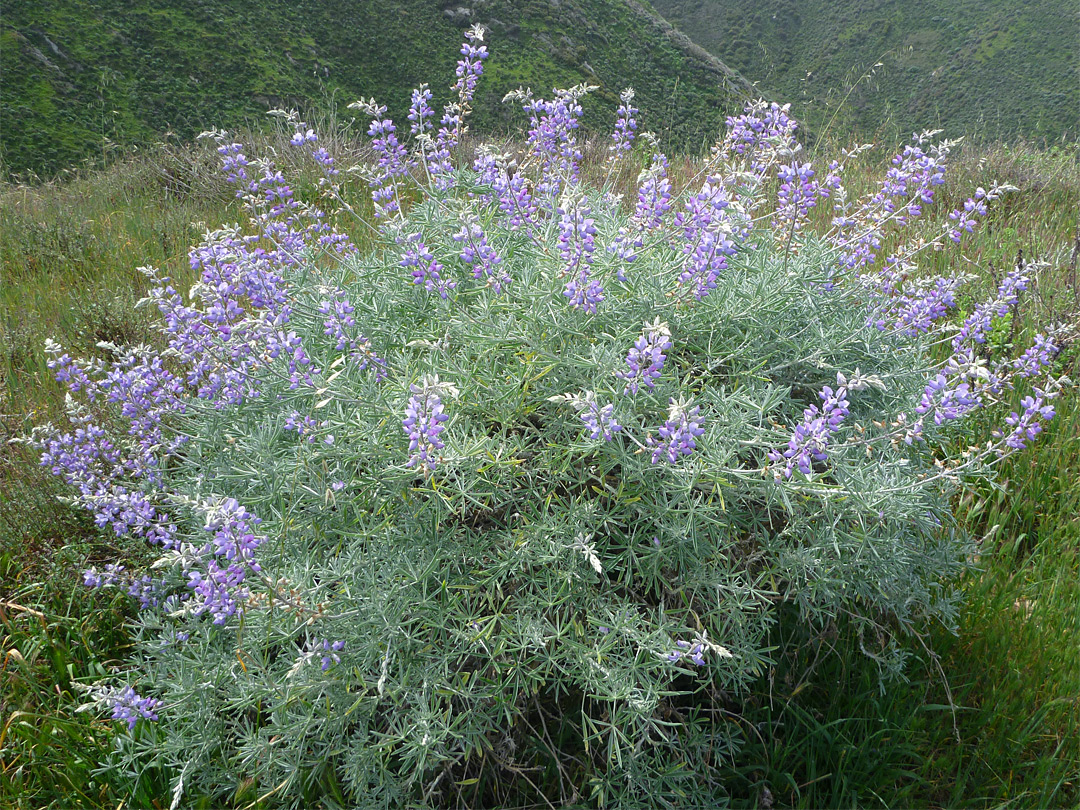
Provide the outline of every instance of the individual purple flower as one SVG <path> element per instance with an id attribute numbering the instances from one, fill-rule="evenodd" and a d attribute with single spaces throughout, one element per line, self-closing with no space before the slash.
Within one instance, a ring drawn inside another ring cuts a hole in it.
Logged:
<path id="1" fill-rule="evenodd" d="M 311 128 L 304 129 L 304 125 L 301 123 L 300 127 L 292 137 L 290 143 L 295 146 L 300 146 L 309 143 L 317 141 L 317 135 Z"/>
<path id="2" fill-rule="evenodd" d="M 96 566 L 83 571 L 83 582 L 84 586 L 96 589 L 102 587 L 106 584 L 105 580 L 101 573 L 97 571 Z"/>
<path id="3" fill-rule="evenodd" d="M 669 326 L 657 317 L 652 324 L 646 324 L 644 332 L 635 342 L 625 360 L 628 370 L 620 370 L 615 373 L 616 377 L 627 381 L 623 394 L 636 394 L 641 384 L 651 389 L 655 386 L 655 381 L 660 377 L 666 357 L 664 353 L 672 348 Z"/>
<path id="4" fill-rule="evenodd" d="M 658 429 L 659 441 L 648 435 L 647 445 L 654 448 L 651 463 L 656 464 L 664 457 L 671 463 L 677 462 L 680 456 L 690 455 L 697 448 L 696 439 L 704 434 L 703 419 L 700 414 L 700 406 L 695 405 L 690 409 L 689 404 L 672 398 L 669 405 L 669 413 L 667 421 Z"/>
<path id="5" fill-rule="evenodd" d="M 450 417 L 445 413 L 440 393 L 457 394 L 457 389 L 449 383 L 440 383 L 437 376 L 426 376 L 419 385 L 414 384 L 409 387 L 412 394 L 406 406 L 405 417 L 402 421 L 403 431 L 408 435 L 410 456 L 405 466 L 410 467 L 419 466 L 422 470 L 429 471 L 442 460 L 437 451 L 444 448 L 444 443 L 439 436 L 446 429 L 443 425 Z"/>

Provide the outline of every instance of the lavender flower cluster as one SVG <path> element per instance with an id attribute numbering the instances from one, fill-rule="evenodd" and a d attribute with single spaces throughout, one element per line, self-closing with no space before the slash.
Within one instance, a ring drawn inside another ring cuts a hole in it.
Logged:
<path id="1" fill-rule="evenodd" d="M 568 299 L 572 308 L 591 314 L 596 314 L 598 305 L 604 301 L 604 288 L 598 279 L 589 275 L 594 259 L 596 227 L 589 208 L 581 199 L 568 199 L 555 212 L 560 216 L 558 243 L 560 255 L 565 264 L 560 274 L 571 277 L 563 289 L 563 295 Z"/>
<path id="2" fill-rule="evenodd" d="M 438 451 L 446 447 L 440 436 L 445 430 L 443 423 L 449 420 L 449 415 L 445 413 L 440 392 L 453 387 L 441 384 L 436 376 L 425 378 L 419 385 L 414 384 L 409 387 L 412 393 L 405 408 L 405 417 L 402 421 L 402 427 L 408 436 L 410 456 L 406 465 L 428 471 L 440 462 Z"/>
<path id="3" fill-rule="evenodd" d="M 804 410 L 803 421 L 795 427 L 786 449 L 782 451 L 771 450 L 768 455 L 771 461 L 786 464 L 776 475 L 790 478 L 795 468 L 807 476 L 812 472 L 812 461 L 826 461 L 829 439 L 838 429 L 850 412 L 846 386 L 842 385 L 835 391 L 827 385 L 817 394 L 822 401 L 821 407 L 812 404 Z"/>
<path id="4" fill-rule="evenodd" d="M 651 458 L 653 465 L 665 457 L 672 465 L 682 456 L 689 456 L 697 447 L 696 439 L 705 434 L 704 420 L 700 413 L 700 405 L 689 407 L 689 403 L 672 399 L 669 406 L 668 419 L 657 431 L 660 440 L 655 439 L 650 435 L 647 439 L 648 446 L 654 448 Z"/>
<path id="5" fill-rule="evenodd" d="M 103 706 L 111 712 L 111 718 L 125 723 L 129 731 L 133 731 L 139 719 L 154 721 L 159 718 L 155 710 L 163 703 L 158 699 L 140 696 L 132 686 L 110 687 L 97 685 L 88 688 L 93 701 L 78 708 L 79 712 L 98 706 Z"/>
<path id="6" fill-rule="evenodd" d="M 616 376 L 627 381 L 624 394 L 636 394 L 641 384 L 651 389 L 655 386 L 655 382 L 661 375 L 666 357 L 664 352 L 672 349 L 671 334 L 667 324 L 660 321 L 659 317 L 651 324 L 647 324 L 642 334 L 635 342 L 624 361 L 629 369 L 616 371 Z"/>
<path id="7" fill-rule="evenodd" d="M 481 226 L 474 220 L 469 220 L 463 224 L 461 228 L 453 237 L 454 241 L 461 243 L 460 259 L 472 269 L 473 277 L 478 280 L 483 280 L 496 293 L 501 293 L 512 280 L 502 265 L 503 260 L 489 243 Z"/>
<path id="8" fill-rule="evenodd" d="M 597 400 L 595 392 L 587 391 L 580 396 L 571 399 L 571 403 L 580 413 L 580 418 L 589 430 L 590 438 L 594 440 L 599 439 L 606 441 L 611 441 L 615 433 L 623 429 L 614 416 L 614 404 L 610 403 L 601 406 Z"/>

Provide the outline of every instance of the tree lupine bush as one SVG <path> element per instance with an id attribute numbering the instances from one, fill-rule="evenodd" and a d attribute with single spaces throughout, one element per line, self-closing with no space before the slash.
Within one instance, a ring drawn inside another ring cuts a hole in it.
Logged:
<path id="1" fill-rule="evenodd" d="M 1065 332 L 1048 329 L 1014 359 L 987 359 L 986 339 L 1018 309 L 1032 276 L 1021 263 L 958 326 L 952 323 L 962 277 L 925 278 L 916 271 L 921 252 L 963 237 L 1005 189 L 979 190 L 937 238 L 904 238 L 942 183 L 949 146 L 921 135 L 904 149 L 873 194 L 850 199 L 843 182 L 846 156 L 820 173 L 802 153 L 787 107 L 758 103 L 731 120 L 695 179 L 677 194 L 654 138 L 637 136 L 631 92 L 623 93 L 609 151 L 608 178 L 628 161 L 642 166 L 635 200 L 581 182 L 580 102 L 592 88 L 509 94 L 529 120 L 520 162 L 492 147 L 478 148 L 471 165 L 453 165 L 486 51 L 476 28 L 463 46 L 455 93 L 436 131 L 427 86 L 415 91 L 407 143 L 374 100 L 357 104 L 369 117 L 376 164 L 341 170 L 299 119 L 293 142 L 323 169 L 323 189 L 347 215 L 343 184 L 358 173 L 371 185 L 373 246 L 360 252 L 319 210 L 298 201 L 282 174 L 218 132 L 210 133 L 251 220 L 209 233 L 189 255 L 200 279 L 185 297 L 161 277 L 147 302 L 160 312 L 164 349 L 106 346 L 114 360 L 77 361 L 50 344 L 55 375 L 70 387 L 70 428 L 39 428 L 32 440 L 99 525 L 154 551 L 146 571 L 88 570 L 87 586 L 125 588 L 139 603 L 131 661 L 116 677 L 91 688 L 90 703 L 120 720 L 114 769 L 135 779 L 161 768 L 170 780 L 173 808 L 199 797 L 276 805 L 499 805 L 521 798 L 617 804 L 648 794 L 657 805 L 723 803 L 740 696 L 769 666 L 766 633 L 783 608 L 818 627 L 848 616 L 866 652 L 889 664 L 890 638 L 955 618 L 958 596 L 951 584 L 970 548 L 950 515 L 950 495 L 963 480 L 988 474 L 995 460 L 1023 448 L 1052 416 L 1061 381 L 1051 371 Z M 953 456 L 964 416 L 1011 398 L 1016 387 L 1028 394 L 989 443 Z M 813 209 L 831 205 L 834 225 L 823 238 L 806 227 Z"/>

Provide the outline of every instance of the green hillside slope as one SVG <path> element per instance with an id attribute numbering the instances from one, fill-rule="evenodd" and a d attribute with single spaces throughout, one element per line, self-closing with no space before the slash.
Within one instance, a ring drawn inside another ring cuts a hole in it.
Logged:
<path id="1" fill-rule="evenodd" d="M 790 99 L 809 122 L 825 121 L 850 87 L 868 70 L 874 74 L 859 84 L 842 109 L 840 122 L 866 133 L 944 127 L 949 136 L 967 135 L 985 139 L 1009 139 L 1019 136 L 1040 139 L 1077 138 L 1080 128 L 1080 6 L 1072 0 L 653 0 L 653 6 L 699 44 L 745 75 L 755 78 L 779 97 Z"/>
<path id="2" fill-rule="evenodd" d="M 400 117 L 407 106 L 409 91 L 423 80 L 431 83 L 438 104 L 446 103 L 463 29 L 476 21 L 486 26 L 491 54 L 477 102 L 477 125 L 491 128 L 508 124 L 515 111 L 500 103 L 504 93 L 524 83 L 545 95 L 553 87 L 588 82 L 602 87 L 590 106 L 594 123 L 610 119 L 620 88 L 633 85 L 646 118 L 642 124 L 666 135 L 674 146 L 701 146 L 750 86 L 636 2 L 601 0 L 395 0 L 375 2 L 367 0 L 60 0 L 46 4 L 33 0 L 4 0 L 0 17 L 0 148 L 5 170 L 49 173 L 99 154 L 109 142 L 126 144 L 150 141 L 168 130 L 185 139 L 201 130 L 259 119 L 270 106 L 338 100 L 341 107 L 360 96 L 375 96 Z"/>

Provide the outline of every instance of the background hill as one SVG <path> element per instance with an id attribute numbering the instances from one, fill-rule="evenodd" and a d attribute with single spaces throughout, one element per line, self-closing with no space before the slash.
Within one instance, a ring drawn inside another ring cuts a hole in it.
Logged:
<path id="1" fill-rule="evenodd" d="M 986 140 L 1076 138 L 1080 132 L 1080 6 L 1071 0 L 652 0 L 655 8 L 696 42 L 777 96 L 791 101 L 811 124 L 827 119 L 854 81 L 880 61 L 873 76 L 860 84 L 844 106 L 838 123 L 871 134 L 879 130 L 905 132 L 930 127 L 945 127 L 948 137 L 967 135 Z"/>
<path id="2" fill-rule="evenodd" d="M 476 21 L 487 26 L 490 56 L 477 101 L 477 124 L 491 129 L 506 126 L 522 113 L 500 103 L 504 93 L 523 84 L 541 93 L 586 81 L 602 89 L 586 108 L 586 119 L 608 126 L 620 89 L 633 85 L 644 113 L 642 125 L 664 135 L 670 148 L 697 148 L 714 134 L 725 113 L 742 106 L 739 93 L 751 90 L 745 82 L 638 3 L 597 0 L 391 0 L 387 3 L 356 0 L 63 0 L 45 4 L 32 0 L 4 0 L 0 24 L 0 152 L 7 173 L 30 169 L 44 175 L 102 153 L 109 145 L 152 141 L 168 130 L 184 140 L 205 129 L 260 119 L 269 106 L 337 102 L 341 107 L 361 96 L 375 96 L 401 120 L 412 88 L 429 81 L 439 107 L 446 102 L 463 29 Z"/>

